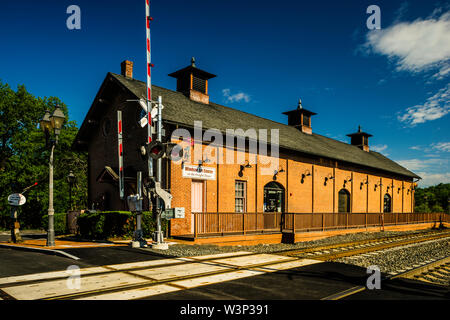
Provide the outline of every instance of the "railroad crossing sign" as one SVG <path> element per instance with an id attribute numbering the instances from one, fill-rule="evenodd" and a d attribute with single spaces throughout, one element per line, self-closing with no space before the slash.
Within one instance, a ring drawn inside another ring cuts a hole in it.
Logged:
<path id="1" fill-rule="evenodd" d="M 17 193 L 15 193 L 8 196 L 8 204 L 12 206 L 20 206 L 24 204 L 25 204 L 26 200 L 25 196 L 22 196 L 24 195 Z"/>

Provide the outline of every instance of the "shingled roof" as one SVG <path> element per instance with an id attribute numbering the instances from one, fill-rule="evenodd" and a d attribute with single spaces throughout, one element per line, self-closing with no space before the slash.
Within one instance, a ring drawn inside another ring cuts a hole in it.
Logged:
<path id="1" fill-rule="evenodd" d="M 182 93 L 152 85 L 152 97 L 161 96 L 164 105 L 163 120 L 193 127 L 195 121 L 202 121 L 203 129 L 214 128 L 225 133 L 226 129 L 264 129 L 268 130 L 268 141 L 270 141 L 270 129 L 279 129 L 279 147 L 306 154 L 323 157 L 371 168 L 408 177 L 421 179 L 417 175 L 377 152 L 372 151 L 366 152 L 355 146 L 332 139 L 318 134 L 306 134 L 294 127 L 267 119 L 228 107 L 211 102 L 207 104 L 199 103 L 191 100 Z M 146 98 L 146 83 L 112 73 L 107 74 L 114 78 L 138 98 Z"/>

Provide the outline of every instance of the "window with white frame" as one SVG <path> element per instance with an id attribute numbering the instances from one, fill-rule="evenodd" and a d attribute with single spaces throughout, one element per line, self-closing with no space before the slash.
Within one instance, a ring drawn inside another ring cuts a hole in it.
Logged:
<path id="1" fill-rule="evenodd" d="M 235 182 L 235 212 L 246 212 L 246 182 L 237 180 Z"/>

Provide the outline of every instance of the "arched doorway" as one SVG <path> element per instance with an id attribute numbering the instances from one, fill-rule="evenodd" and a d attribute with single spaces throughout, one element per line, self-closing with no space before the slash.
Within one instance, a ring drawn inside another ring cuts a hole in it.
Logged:
<path id="1" fill-rule="evenodd" d="M 345 189 L 341 189 L 338 194 L 338 212 L 341 213 L 349 213 L 350 211 L 350 195 L 349 191 Z"/>
<path id="2" fill-rule="evenodd" d="M 284 212 L 284 197 L 285 191 L 284 187 L 280 184 L 273 181 L 268 183 L 264 187 L 264 212 Z"/>
<path id="3" fill-rule="evenodd" d="M 384 201 L 383 212 L 386 213 L 390 213 L 392 209 L 392 200 L 390 195 L 386 193 L 384 196 Z"/>
<path id="4" fill-rule="evenodd" d="M 264 212 L 268 214 L 264 214 L 264 229 L 272 229 L 277 230 L 281 228 L 282 221 L 285 204 L 285 191 L 284 187 L 280 184 L 274 181 L 267 183 L 264 187 Z"/>

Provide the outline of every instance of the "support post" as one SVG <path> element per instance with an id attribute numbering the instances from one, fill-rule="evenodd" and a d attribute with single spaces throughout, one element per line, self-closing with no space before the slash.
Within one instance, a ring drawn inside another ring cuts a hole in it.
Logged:
<path id="1" fill-rule="evenodd" d="M 194 229 L 193 227 L 194 231 L 194 241 L 197 237 L 197 214 L 196 212 L 192 213 L 194 214 Z"/>
<path id="2" fill-rule="evenodd" d="M 156 215 L 157 229 L 155 233 L 155 240 L 156 244 L 151 247 L 154 248 L 164 250 L 168 249 L 168 244 L 164 242 L 163 234 L 161 226 L 161 220 L 162 206 L 161 199 L 158 195 L 156 198 Z M 162 142 L 162 97 L 158 96 L 157 130 L 157 141 Z M 162 176 L 162 158 L 157 159 L 156 182 L 157 183 L 161 184 Z M 166 208 L 164 205 L 164 209 Z"/>
<path id="3" fill-rule="evenodd" d="M 49 198 L 48 219 L 49 219 L 48 224 L 48 228 L 47 241 L 46 246 L 55 246 L 54 220 L 53 196 L 53 159 L 54 155 L 55 143 L 52 143 L 49 165 Z"/>
<path id="4" fill-rule="evenodd" d="M 367 211 L 365 214 L 365 226 L 367 232 Z"/>
<path id="5" fill-rule="evenodd" d="M 122 113 L 119 109 L 117 112 L 117 118 L 118 140 L 118 147 L 119 169 L 119 195 L 121 200 L 125 199 L 124 198 L 124 182 L 123 161 L 123 149 L 122 118 Z"/>
<path id="6" fill-rule="evenodd" d="M 17 206 L 11 206 L 11 237 L 10 241 L 14 243 L 17 243 L 22 241 L 19 229 L 20 229 L 20 225 L 18 221 L 17 220 Z"/>

